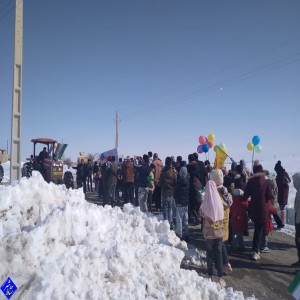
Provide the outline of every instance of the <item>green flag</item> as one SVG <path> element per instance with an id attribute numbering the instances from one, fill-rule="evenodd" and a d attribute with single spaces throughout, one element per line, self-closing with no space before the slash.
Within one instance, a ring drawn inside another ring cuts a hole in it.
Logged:
<path id="1" fill-rule="evenodd" d="M 291 283 L 288 288 L 288 290 L 292 295 L 295 299 L 299 300 L 300 298 L 300 271 L 299 271 Z"/>
<path id="2" fill-rule="evenodd" d="M 67 148 L 68 144 L 63 144 L 58 154 L 57 158 L 60 160 L 62 157 L 66 148 Z"/>

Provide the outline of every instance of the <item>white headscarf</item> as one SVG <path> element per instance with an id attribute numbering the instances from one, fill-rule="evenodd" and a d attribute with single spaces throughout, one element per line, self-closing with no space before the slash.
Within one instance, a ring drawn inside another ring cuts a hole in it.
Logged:
<path id="1" fill-rule="evenodd" d="M 201 208 L 204 214 L 214 222 L 219 221 L 224 219 L 224 210 L 222 201 L 218 192 L 217 187 L 215 182 L 211 180 L 209 180 L 206 184 L 205 189 L 205 193 L 203 202 L 201 206 Z"/>
<path id="2" fill-rule="evenodd" d="M 179 175 L 180 177 L 185 179 L 187 176 L 187 168 L 183 166 L 184 167 L 181 167 L 179 171 Z"/>

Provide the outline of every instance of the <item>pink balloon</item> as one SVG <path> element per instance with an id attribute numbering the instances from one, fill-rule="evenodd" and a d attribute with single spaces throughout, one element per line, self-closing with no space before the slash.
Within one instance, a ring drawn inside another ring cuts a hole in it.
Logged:
<path id="1" fill-rule="evenodd" d="M 206 143 L 206 137 L 204 136 L 200 136 L 199 138 L 199 142 L 201 145 Z"/>
<path id="2" fill-rule="evenodd" d="M 210 149 L 211 148 L 213 147 L 213 142 L 209 142 L 209 140 L 207 143 Z"/>
<path id="3" fill-rule="evenodd" d="M 202 146 L 203 145 L 199 145 L 197 148 L 197 152 L 200 154 L 203 153 Z"/>

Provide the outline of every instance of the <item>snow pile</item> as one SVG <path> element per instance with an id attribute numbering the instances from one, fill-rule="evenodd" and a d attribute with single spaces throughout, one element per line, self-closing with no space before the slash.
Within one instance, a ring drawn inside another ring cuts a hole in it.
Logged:
<path id="1" fill-rule="evenodd" d="M 31 299 L 198 299 L 244 299 L 242 292 L 233 291 L 232 288 L 223 289 L 217 284 L 200 276 L 194 271 L 179 269 L 186 250 L 186 243 L 181 242 L 170 229 L 168 222 L 158 220 L 140 212 L 139 208 L 126 205 L 124 209 L 98 206 L 85 202 L 82 190 L 68 190 L 64 187 L 46 183 L 38 172 L 33 177 L 29 179 L 24 178 L 8 187 L 0 186 L 0 205 L 2 236 L 0 254 L 1 263 L 0 276 L 1 284 L 9 275 L 18 288 L 14 298 Z"/>

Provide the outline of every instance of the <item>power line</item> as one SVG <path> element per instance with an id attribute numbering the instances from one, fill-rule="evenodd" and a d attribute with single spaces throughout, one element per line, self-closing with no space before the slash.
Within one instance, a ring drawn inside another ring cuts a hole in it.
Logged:
<path id="1" fill-rule="evenodd" d="M 202 96 L 209 93 L 219 90 L 221 86 L 224 87 L 230 86 L 255 77 L 266 72 L 268 72 L 300 61 L 300 57 L 291 60 L 291 59 L 300 55 L 300 52 L 298 52 L 293 55 L 287 58 L 282 59 L 260 67 L 251 71 L 241 74 L 235 76 L 231 78 L 217 83 L 207 87 L 200 90 L 197 90 L 187 95 L 181 96 L 171 100 L 165 101 L 161 104 L 148 106 L 144 108 L 134 112 L 123 115 L 123 119 L 129 116 L 136 115 L 140 115 L 148 112 L 154 109 L 161 108 L 166 106 L 173 105 L 183 102 L 188 101 L 198 96 Z"/>
<path id="2" fill-rule="evenodd" d="M 295 42 L 295 41 L 300 39 L 300 35 L 290 41 L 281 43 L 267 50 L 261 52 L 247 59 L 238 62 L 233 64 L 228 67 L 224 68 L 209 75 L 203 76 L 200 78 L 178 88 L 176 88 L 170 92 L 165 93 L 162 95 L 157 98 L 159 99 L 174 92 L 175 91 L 181 90 L 188 87 L 215 76 L 230 70 L 233 69 L 238 66 L 251 61 L 257 58 L 273 52 L 274 51 L 286 46 Z M 119 109 L 120 111 L 129 110 L 136 107 L 136 105 L 128 106 L 127 104 L 124 109 L 120 108 Z"/>
<path id="3" fill-rule="evenodd" d="M 9 6 L 7 5 L 13 4 L 14 5 L 8 9 L 1 17 L 0 15 L 0 22 L 8 15 L 13 11 L 15 10 L 15 4 L 12 3 L 14 2 L 12 1 L 8 2 L 1 10 L 0 8 L 0 11 L 4 10 Z"/>
<path id="4" fill-rule="evenodd" d="M 3 10 L 13 2 L 13 0 L 9 0 L 4 6 L 0 8 L 0 12 L 1 11 Z"/>

